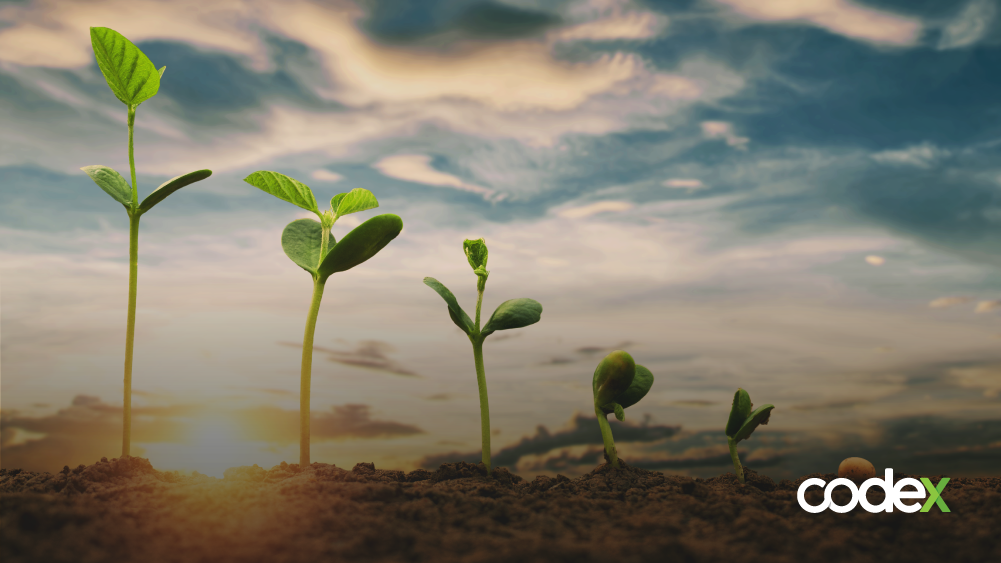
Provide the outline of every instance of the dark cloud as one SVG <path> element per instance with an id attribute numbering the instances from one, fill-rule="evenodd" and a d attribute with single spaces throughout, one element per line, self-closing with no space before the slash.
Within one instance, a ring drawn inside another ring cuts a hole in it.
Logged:
<path id="1" fill-rule="evenodd" d="M 556 449 L 574 446 L 603 444 L 597 418 L 577 414 L 570 422 L 570 428 L 551 434 L 545 426 L 539 425 L 534 436 L 522 438 L 519 442 L 495 452 L 492 457 L 492 463 L 496 466 L 514 467 L 523 456 L 544 454 Z M 671 437 L 679 431 L 680 427 L 674 426 L 648 425 L 646 421 L 640 425 L 627 422 L 610 421 L 616 443 L 639 443 L 652 442 Z M 435 468 L 443 463 L 459 461 L 477 462 L 481 459 L 481 451 L 463 453 L 456 452 L 427 456 L 419 462 L 419 466 L 427 468 Z"/>
<path id="2" fill-rule="evenodd" d="M 404 0 L 363 0 L 362 4 L 368 7 L 370 16 L 363 27 L 377 39 L 385 43 L 437 45 L 446 45 L 454 40 L 469 39 L 499 41 L 536 36 L 561 23 L 561 18 L 553 13 L 517 7 L 497 2 L 487 1 L 427 0 L 412 2 Z"/>
<path id="3" fill-rule="evenodd" d="M 15 412 L 0 411 L 0 445 L 3 467 L 40 471 L 58 470 L 64 465 L 91 464 L 103 457 L 117 457 L 121 452 L 122 428 L 122 408 L 106 404 L 96 397 L 78 394 L 72 401 L 71 406 L 51 415 L 39 417 L 24 417 Z M 144 455 L 144 449 L 135 444 L 142 442 L 176 442 L 182 437 L 185 425 L 174 419 L 192 414 L 197 409 L 187 406 L 161 407 L 132 407 L 132 455 Z M 20 430 L 45 436 L 13 444 Z"/>
<path id="4" fill-rule="evenodd" d="M 314 415 L 311 424 L 311 436 L 321 439 L 325 438 L 333 440 L 358 438 L 362 439 L 385 438 L 395 438 L 426 433 L 417 426 L 390 421 L 372 420 L 369 406 L 361 404 L 347 404 L 342 406 L 332 406 L 332 412 Z"/>
<path id="5" fill-rule="evenodd" d="M 670 404 L 679 406 L 694 407 L 703 407 L 715 405 L 719 403 L 714 401 L 698 400 L 680 400 L 671 402 Z"/>
<path id="6" fill-rule="evenodd" d="M 314 345 L 314 351 L 325 353 L 329 361 L 403 376 L 420 377 L 417 373 L 406 369 L 387 357 L 385 353 L 395 350 L 390 344 L 382 341 L 372 340 L 366 340 L 358 343 L 354 351 L 347 352 L 334 350 Z M 279 344 L 301 349 L 301 344 L 286 342 L 280 342 Z"/>

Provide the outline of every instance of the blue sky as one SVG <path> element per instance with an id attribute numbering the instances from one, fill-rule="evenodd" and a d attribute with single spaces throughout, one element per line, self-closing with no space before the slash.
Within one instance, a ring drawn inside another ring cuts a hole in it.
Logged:
<path id="1" fill-rule="evenodd" d="M 1001 105 L 1001 8 L 996 1 L 700 0 L 684 2 L 566 1 L 288 2 L 0 1 L 0 348 L 3 467 L 53 470 L 120 454 L 122 371 L 128 279 L 128 217 L 79 168 L 96 163 L 128 171 L 126 109 L 112 94 L 94 60 L 88 27 L 111 27 L 133 41 L 164 73 L 159 92 L 136 112 L 135 155 L 140 197 L 173 176 L 208 167 L 214 176 L 174 194 L 141 219 L 132 449 L 161 469 L 193 469 L 220 476 L 225 467 L 297 460 L 298 359 L 311 288 L 309 277 L 283 255 L 279 235 L 288 222 L 311 215 L 241 181 L 254 170 L 277 170 L 309 185 L 320 201 L 361 186 L 404 221 L 403 233 L 369 262 L 329 280 L 315 333 L 312 459 L 349 467 L 360 460 L 402 469 L 479 456 L 478 408 L 471 348 L 423 277 L 432 275 L 451 289 L 468 312 L 475 307 L 475 278 L 462 253 L 462 239 L 485 237 L 491 253 L 484 316 L 504 300 L 530 296 L 545 307 L 539 324 L 487 338 L 485 358 L 496 453 L 520 473 L 589 471 L 597 461 L 597 423 L 591 417 L 590 375 L 604 353 L 623 348 L 656 375 L 651 395 L 629 410 L 618 447 L 625 460 L 666 471 L 709 476 L 730 470 L 722 429 L 734 390 L 744 386 L 757 404 L 776 404 L 771 422 L 740 447 L 748 465 L 778 478 L 834 469 L 842 458 L 861 454 L 880 468 L 948 475 L 990 473 L 1001 458 Z M 339 219 L 338 238 L 376 211 Z"/>

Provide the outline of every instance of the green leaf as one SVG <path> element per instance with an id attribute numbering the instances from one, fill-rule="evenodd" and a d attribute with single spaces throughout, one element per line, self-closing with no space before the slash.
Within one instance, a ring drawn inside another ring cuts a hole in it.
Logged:
<path id="1" fill-rule="evenodd" d="M 147 56 L 125 37 L 112 29 L 100 27 L 90 27 L 92 45 L 98 65 L 109 86 L 118 99 L 129 106 L 135 106 L 152 97 L 157 93 L 160 81 L 160 74 Z"/>
<path id="2" fill-rule="evenodd" d="M 725 431 L 725 435 L 733 438 L 740 429 L 742 425 L 749 415 L 751 410 L 751 403 L 748 392 L 739 387 L 735 394 Z"/>
<path id="3" fill-rule="evenodd" d="M 486 269 L 488 258 L 488 250 L 484 238 L 474 240 L 466 239 L 463 244 L 464 251 L 468 261 L 474 271 L 480 268 Z"/>
<path id="4" fill-rule="evenodd" d="M 620 350 L 615 350 L 604 357 L 599 363 L 594 375 L 592 384 L 595 405 L 603 408 L 613 402 L 617 401 L 618 397 L 628 389 L 634 379 L 636 370 L 634 360 L 627 352 Z"/>
<path id="5" fill-rule="evenodd" d="M 324 278 L 334 273 L 348 270 L 366 261 L 375 255 L 400 233 L 403 227 L 401 218 L 393 214 L 382 214 L 367 220 L 344 236 L 326 255 L 317 271 Z"/>
<path id="6" fill-rule="evenodd" d="M 481 335 L 485 337 L 498 330 L 505 330 L 519 328 L 533 324 L 541 319 L 542 305 L 533 299 L 523 298 L 504 301 L 494 312 L 481 331 Z"/>
<path id="7" fill-rule="evenodd" d="M 473 322 L 467 314 L 462 309 L 457 302 L 456 298 L 449 289 L 435 279 L 430 277 L 425 277 L 423 282 L 438 293 L 444 299 L 448 306 L 449 315 L 455 325 L 464 331 L 467 335 L 471 335 L 474 329 Z"/>
<path id="8" fill-rule="evenodd" d="M 768 404 L 757 409 L 747 417 L 736 434 L 733 438 L 735 443 L 748 438 L 759 425 L 768 423 L 770 416 L 770 411 L 774 409 L 774 405 Z"/>
<path id="9" fill-rule="evenodd" d="M 140 211 L 144 213 L 171 194 L 180 189 L 186 186 L 209 177 L 213 173 L 209 170 L 203 169 L 179 176 L 167 181 L 158 187 L 140 203 L 139 207 Z"/>
<path id="10" fill-rule="evenodd" d="M 368 190 L 361 188 L 356 188 L 345 194 L 339 194 L 331 199 L 331 209 L 333 209 L 335 214 L 335 220 L 341 216 L 370 209 L 376 208 L 380 205 L 374 195 Z"/>
<path id="11" fill-rule="evenodd" d="M 164 66 L 160 68 L 158 72 L 159 77 L 162 81 L 162 77 L 166 67 Z"/>
<path id="12" fill-rule="evenodd" d="M 270 171 L 257 171 L 248 176 L 244 181 L 278 198 L 320 215 L 315 197 L 309 187 L 296 180 L 282 174 Z"/>
<path id="13" fill-rule="evenodd" d="M 99 165 L 92 165 L 81 168 L 97 185 L 114 199 L 125 206 L 127 209 L 131 209 L 132 205 L 131 189 L 127 181 L 118 172 L 111 168 Z"/>
<path id="14" fill-rule="evenodd" d="M 628 388 L 622 393 L 615 398 L 616 403 L 625 409 L 639 402 L 649 391 L 653 383 L 654 378 L 650 370 L 645 367 L 640 365 L 636 365 L 634 378 Z M 612 411 L 605 411 L 609 413 Z"/>
<path id="15" fill-rule="evenodd" d="M 624 420 L 624 408 L 618 403 L 611 403 L 612 410 L 615 414 L 616 418 L 621 422 L 625 421 Z"/>
<path id="16" fill-rule="evenodd" d="M 304 218 L 292 222 L 287 225 L 282 234 L 282 247 L 287 256 L 294 262 L 309 273 L 316 275 L 316 266 L 319 262 L 322 239 L 322 228 L 320 223 L 312 219 Z M 334 240 L 332 234 L 328 241 L 328 245 L 334 245 Z"/>

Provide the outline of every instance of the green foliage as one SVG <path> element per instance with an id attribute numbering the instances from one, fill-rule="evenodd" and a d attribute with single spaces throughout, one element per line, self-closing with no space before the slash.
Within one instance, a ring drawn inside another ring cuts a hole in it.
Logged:
<path id="1" fill-rule="evenodd" d="M 101 27 L 91 27 L 90 32 L 92 45 L 98 65 L 112 91 L 118 99 L 128 106 L 137 106 L 157 93 L 164 68 L 158 71 L 146 55 L 127 39 L 116 31 Z"/>
<path id="2" fill-rule="evenodd" d="M 97 185 L 114 199 L 125 206 L 127 210 L 131 210 L 132 206 L 131 189 L 126 179 L 113 169 L 102 165 L 92 165 L 81 168 Z"/>
<path id="3" fill-rule="evenodd" d="M 726 435 L 735 442 L 747 439 L 758 426 L 768 423 L 771 411 L 775 405 L 767 404 L 751 412 L 752 405 L 749 395 L 745 390 L 739 388 L 735 394 L 732 406 L 725 431 Z"/>
<path id="4" fill-rule="evenodd" d="M 432 277 L 425 277 L 423 282 L 438 293 L 445 301 L 448 307 L 449 315 L 455 325 L 465 332 L 468 335 L 472 335 L 475 330 L 473 322 L 465 312 L 459 305 L 454 295 L 448 288 Z"/>
<path id="5" fill-rule="evenodd" d="M 351 231 L 330 249 L 319 266 L 318 272 L 322 277 L 326 277 L 334 273 L 348 270 L 366 261 L 375 255 L 400 233 L 403 227 L 402 219 L 394 214 L 384 214 L 369 219 Z"/>
<path id="6" fill-rule="evenodd" d="M 592 386 L 595 407 L 606 414 L 616 413 L 617 418 L 621 421 L 625 416 L 616 407 L 627 408 L 636 404 L 647 394 L 652 386 L 654 378 L 649 369 L 640 365 L 636 365 L 633 359 L 626 351 L 617 350 L 610 353 L 600 361 L 595 370 L 592 381 Z"/>
<path id="7" fill-rule="evenodd" d="M 295 263 L 312 275 L 316 275 L 316 268 L 320 261 L 320 255 L 322 235 L 322 228 L 320 223 L 312 219 L 304 218 L 289 223 L 283 231 L 281 241 L 282 247 L 287 256 Z M 333 245 L 333 236 L 329 241 Z"/>
<path id="8" fill-rule="evenodd" d="M 374 195 L 368 190 L 360 188 L 356 188 L 349 192 L 336 195 L 331 201 L 331 209 L 334 214 L 334 220 L 345 215 L 375 208 L 379 206 L 378 202 Z"/>
<path id="9" fill-rule="evenodd" d="M 268 171 L 257 171 L 246 177 L 244 181 L 278 198 L 320 215 L 316 200 L 310 188 L 304 184 L 280 173 Z"/>
<path id="10" fill-rule="evenodd" d="M 482 330 L 481 335 L 485 337 L 498 330 L 504 330 L 520 328 L 539 322 L 541 318 L 542 308 L 541 304 L 534 300 L 526 298 L 519 298 L 503 302 L 494 312 Z"/>
<path id="11" fill-rule="evenodd" d="M 139 208 L 142 213 L 149 211 L 155 205 L 176 191 L 186 186 L 209 177 L 213 173 L 209 170 L 205 169 L 192 172 L 173 178 L 162 184 L 140 203 Z"/>
<path id="12" fill-rule="evenodd" d="M 468 261 L 474 271 L 485 269 L 487 265 L 488 257 L 488 250 L 484 238 L 473 240 L 464 240 L 463 247 Z"/>

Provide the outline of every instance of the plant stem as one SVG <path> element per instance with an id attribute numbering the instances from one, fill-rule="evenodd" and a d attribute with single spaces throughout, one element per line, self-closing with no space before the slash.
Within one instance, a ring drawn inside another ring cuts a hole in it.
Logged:
<path id="1" fill-rule="evenodd" d="M 482 349 L 483 338 L 477 337 L 473 342 L 474 360 L 476 369 L 479 394 L 481 417 L 482 461 L 486 468 L 488 475 L 492 470 L 491 463 L 490 422 L 489 407 Z"/>
<path id="2" fill-rule="evenodd" d="M 131 402 L 132 370 L 134 351 L 135 314 L 137 294 L 138 234 L 140 213 L 129 211 L 130 234 L 130 262 L 129 285 L 129 298 L 127 318 L 126 351 L 124 369 L 124 385 L 122 457 L 130 455 L 131 429 Z M 132 193 L 132 210 L 138 210 L 138 197 L 134 158 L 134 126 L 136 106 L 128 105 L 128 152 L 130 168 Z"/>
<path id="3" fill-rule="evenodd" d="M 742 467 L 736 449 L 736 442 L 730 437 L 728 437 L 728 443 L 730 455 L 734 465 L 736 475 L 741 483 L 745 484 L 745 479 Z"/>
<path id="4" fill-rule="evenodd" d="M 620 467 L 610 426 L 607 420 L 607 416 L 599 407 L 595 407 L 595 413 L 597 417 L 601 431 L 605 451 L 611 461 L 612 466 L 616 469 Z"/>
<path id="5" fill-rule="evenodd" d="M 312 356 L 315 327 L 326 279 L 314 278 L 314 288 L 310 308 L 304 333 L 301 369 L 300 400 L 300 470 L 305 470 L 310 464 L 310 393 Z"/>
<path id="6" fill-rule="evenodd" d="M 130 455 L 131 428 L 131 404 L 132 370 L 134 351 L 135 316 L 137 297 L 138 234 L 139 221 L 140 217 L 139 213 L 134 214 L 130 212 L 129 216 L 130 230 L 130 244 L 129 297 L 127 315 L 126 347 L 124 369 L 124 393 L 122 457 Z"/>
<path id="7" fill-rule="evenodd" d="M 491 457 L 489 406 L 482 349 L 484 338 L 479 335 L 480 327 L 481 309 L 483 294 L 483 284 L 478 282 L 478 296 L 475 319 L 476 333 L 470 339 L 473 345 L 475 367 L 477 376 L 481 415 L 481 438 L 482 460 L 489 476 L 492 470 Z"/>

